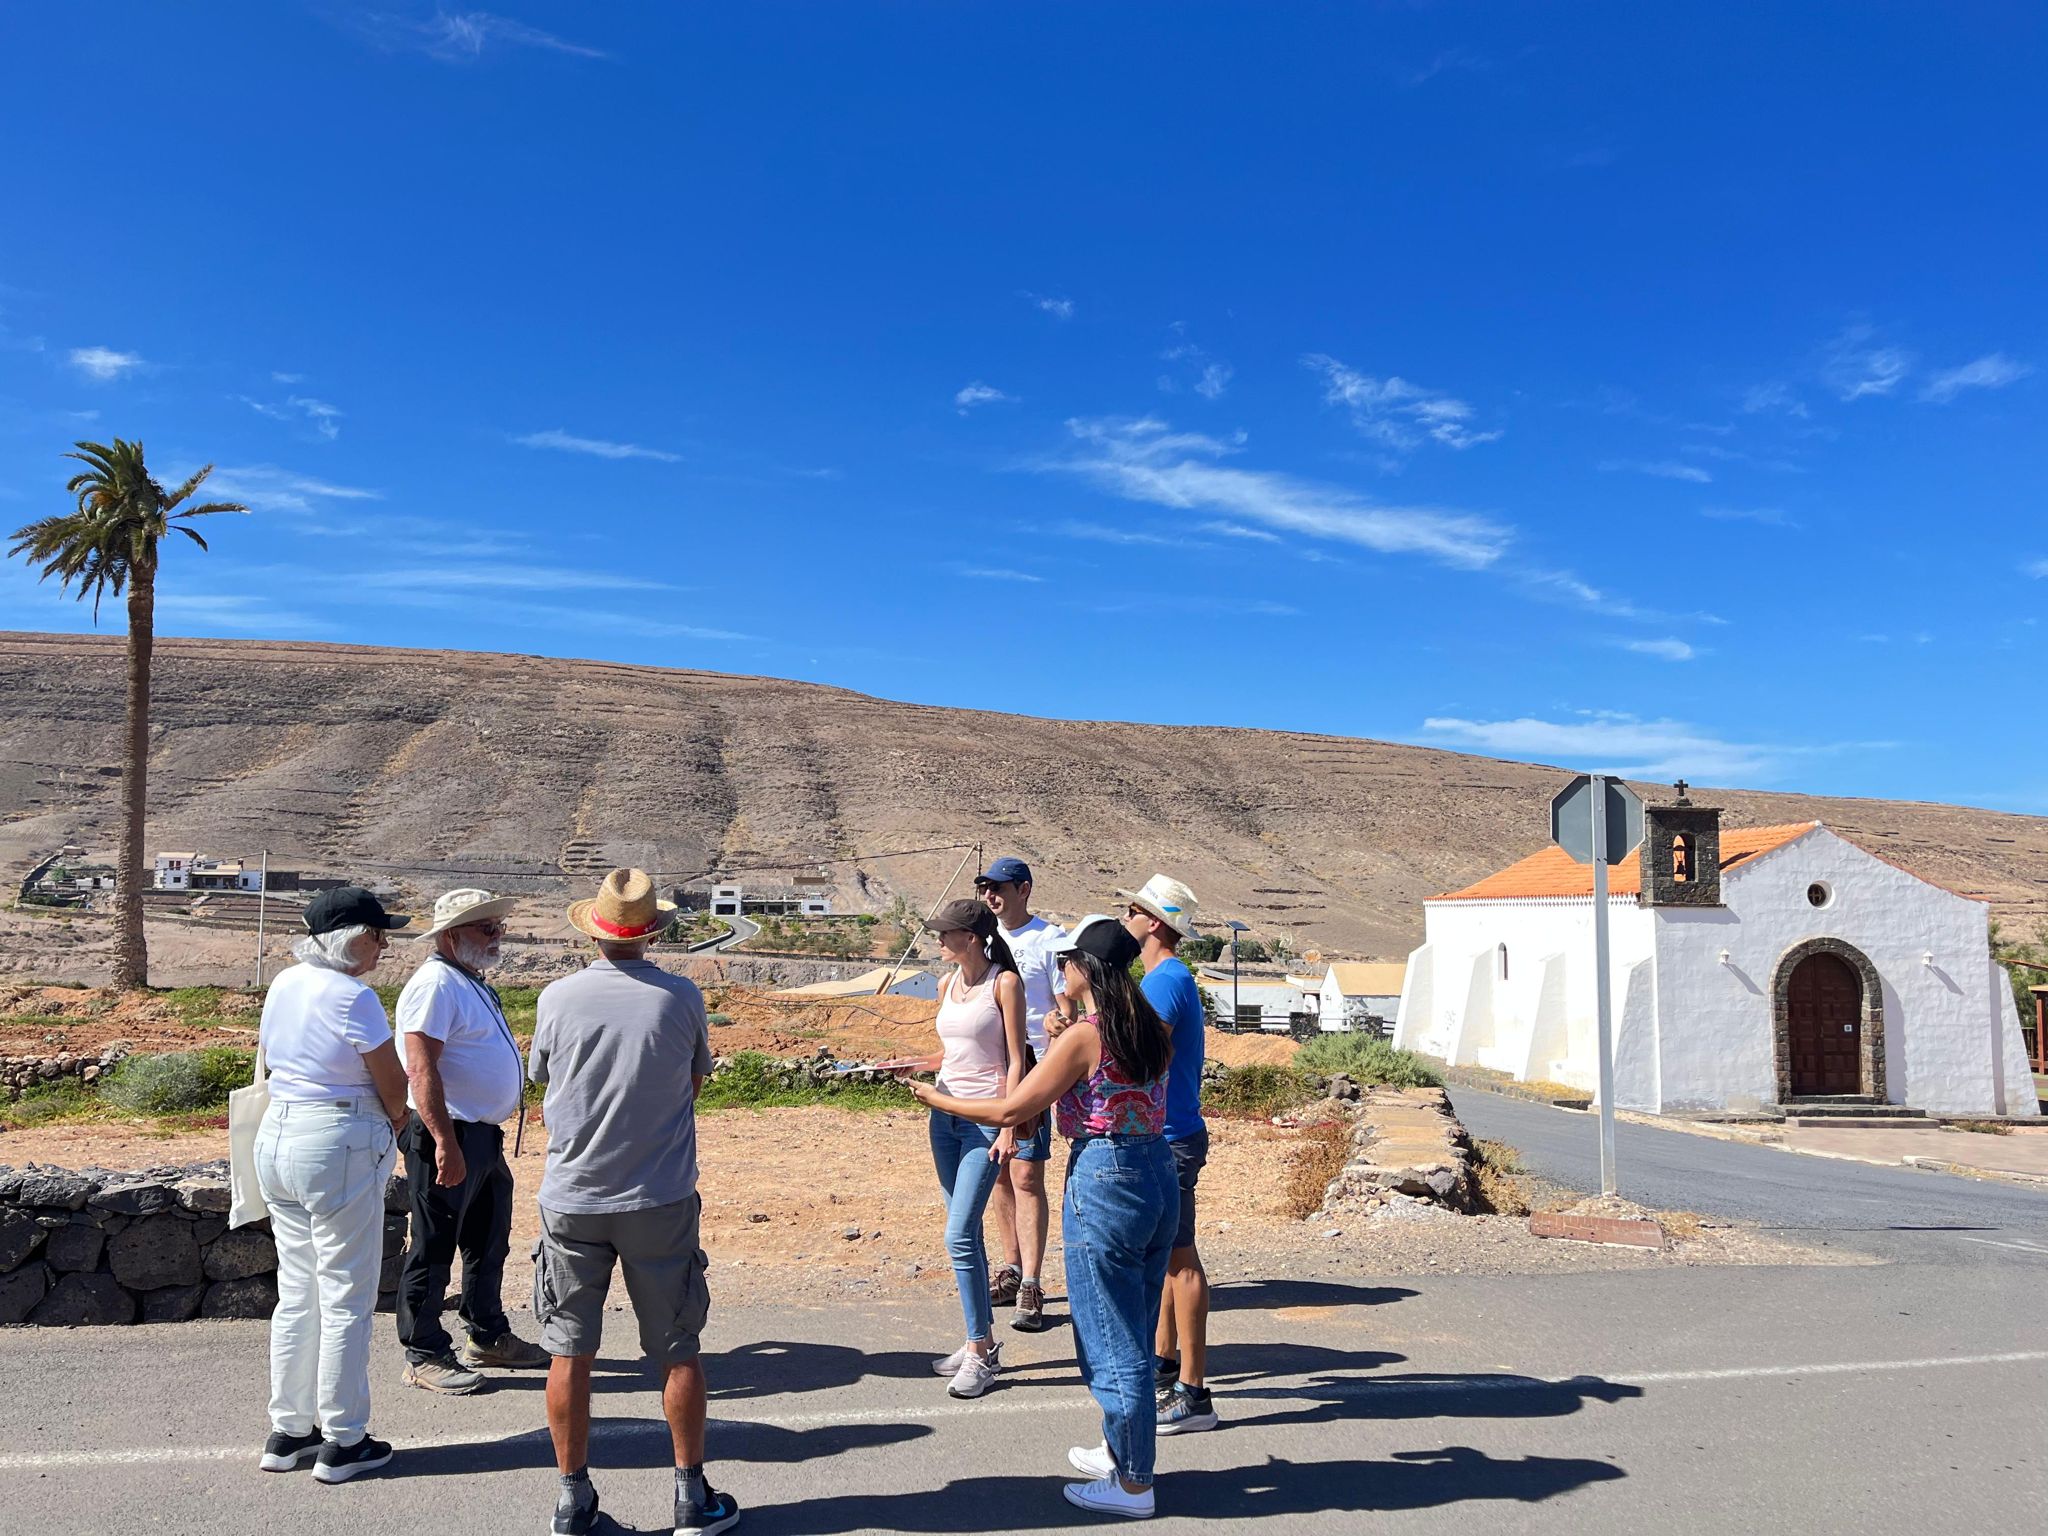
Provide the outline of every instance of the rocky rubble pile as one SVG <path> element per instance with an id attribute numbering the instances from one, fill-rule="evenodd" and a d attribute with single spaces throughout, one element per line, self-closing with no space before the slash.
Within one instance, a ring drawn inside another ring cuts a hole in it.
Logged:
<path id="1" fill-rule="evenodd" d="M 71 1170 L 31 1164 L 19 1170 L 0 1165 L 0 1324 L 70 1326 L 267 1317 L 276 1304 L 276 1253 L 267 1221 L 229 1230 L 230 1190 L 225 1162 L 134 1171 Z M 387 1187 L 379 1307 L 392 1305 L 407 1229 L 403 1183 L 394 1177 Z"/>
<path id="2" fill-rule="evenodd" d="M 18 1100 L 23 1092 L 37 1085 L 74 1077 L 87 1085 L 95 1082 L 129 1053 L 127 1042 L 115 1042 L 95 1054 L 55 1053 L 43 1056 L 21 1055 L 0 1055 L 0 1096 L 8 1100 Z"/>
<path id="3" fill-rule="evenodd" d="M 1476 1195 L 1469 1137 L 1441 1088 L 1396 1089 L 1378 1086 L 1362 1089 L 1347 1080 L 1347 1094 L 1359 1107 L 1348 1161 L 1327 1187 L 1320 1219 L 1343 1214 L 1373 1215 L 1391 1206 L 1422 1202 L 1460 1213 L 1474 1210 Z"/>

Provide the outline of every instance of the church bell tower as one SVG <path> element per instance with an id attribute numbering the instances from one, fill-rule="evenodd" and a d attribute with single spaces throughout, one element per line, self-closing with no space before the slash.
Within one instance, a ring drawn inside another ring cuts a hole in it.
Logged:
<path id="1" fill-rule="evenodd" d="M 1721 906 L 1720 807 L 1694 805 L 1688 796 L 1688 784 L 1680 779 L 1673 803 L 1646 805 L 1644 813 L 1644 837 L 1641 846 L 1641 905 L 1656 907 L 1716 907 Z"/>

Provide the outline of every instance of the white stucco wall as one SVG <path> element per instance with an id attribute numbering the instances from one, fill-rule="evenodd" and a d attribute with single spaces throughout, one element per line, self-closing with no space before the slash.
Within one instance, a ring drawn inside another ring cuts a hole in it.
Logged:
<path id="1" fill-rule="evenodd" d="M 1833 938 L 1853 946 L 1868 958 L 1882 979 L 1887 1099 L 1945 1114 L 2001 1114 L 1999 1086 L 2011 996 L 1997 996 L 1988 970 L 1988 907 L 1918 879 L 1820 827 L 1784 847 L 1724 875 L 1724 910 L 1660 909 L 1655 950 L 1660 1092 L 1663 1109 L 1743 1108 L 1778 1100 L 1771 991 L 1779 960 L 1789 948 L 1811 938 Z M 1830 904 L 1814 908 L 1806 894 L 1815 881 L 1831 888 Z"/>

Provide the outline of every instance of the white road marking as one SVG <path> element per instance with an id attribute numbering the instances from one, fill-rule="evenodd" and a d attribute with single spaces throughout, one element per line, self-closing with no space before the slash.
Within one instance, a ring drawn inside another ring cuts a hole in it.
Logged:
<path id="1" fill-rule="evenodd" d="M 2044 1255 L 2048 1255 L 2048 1247 L 2041 1246 L 2021 1241 L 2006 1241 L 1965 1236 L 1960 1240 L 1986 1245 Z"/>
<path id="2" fill-rule="evenodd" d="M 1510 1392 L 1569 1390 L 1577 1384 L 1595 1380 L 1625 1386 L 1677 1385 L 1747 1379 L 1897 1372 L 2048 1362 L 2048 1350 L 1913 1359 L 1760 1366 L 1552 1378 L 1520 1376 L 1451 1376 L 1418 1380 L 1360 1378 L 1313 1385 L 1314 1399 L 1499 1391 Z M 748 1426 L 793 1429 L 859 1424 L 913 1422 L 1089 1410 L 1092 1400 L 1080 1394 L 1063 1394 L 1055 1399 L 1034 1397 L 1013 1403 L 998 1399 L 984 1402 L 738 1417 L 713 1414 L 710 1431 Z M 255 1443 L 146 1449 L 0 1454 L 0 1472 L 248 1460 L 253 1464 L 260 1447 Z M 511 1434 L 450 1435 L 393 1443 L 399 1450 L 548 1442 L 544 1428 Z M 591 1438 L 599 1442 L 649 1436 L 667 1437 L 667 1426 L 656 1417 L 630 1423 L 593 1425 Z M 1260 1394 L 1265 1402 L 1287 1396 L 1287 1388 L 1279 1385 Z"/>

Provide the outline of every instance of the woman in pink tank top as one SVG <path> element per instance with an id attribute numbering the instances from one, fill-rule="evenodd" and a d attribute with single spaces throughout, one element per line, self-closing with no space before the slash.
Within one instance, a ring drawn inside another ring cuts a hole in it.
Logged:
<path id="1" fill-rule="evenodd" d="M 955 966 L 943 985 L 937 1023 L 942 1051 L 937 1063 L 939 1085 L 949 1097 L 964 1102 L 994 1103 L 1015 1090 L 1024 1078 L 1026 1058 L 1026 1005 L 1021 979 L 993 912 L 981 901 L 963 899 L 946 903 L 931 921 L 941 948 Z M 979 1397 L 992 1385 L 999 1365 L 999 1347 L 993 1342 L 987 1254 L 983 1236 L 983 1215 L 1003 1164 L 1015 1154 L 1017 1129 L 984 1124 L 935 1108 L 928 1126 L 935 1168 L 947 1201 L 945 1239 L 962 1305 L 967 1338 L 960 1349 L 933 1364 L 939 1374 L 950 1377 L 949 1393 L 958 1398 Z"/>
<path id="2" fill-rule="evenodd" d="M 1061 956 L 1070 1023 L 1052 1039 L 1045 1056 L 1021 1082 L 997 1098 L 958 1096 L 943 1076 L 937 1085 L 912 1084 L 914 1094 L 937 1114 L 984 1127 L 1015 1127 L 1055 1106 L 1057 1128 L 1072 1144 L 1062 1214 L 1064 1264 L 1081 1374 L 1102 1409 L 1103 1442 L 1070 1451 L 1070 1462 L 1092 1480 L 1065 1487 L 1067 1500 L 1085 1509 L 1136 1517 L 1152 1515 L 1156 1427 L 1152 1346 L 1164 1276 L 1179 1217 L 1179 1179 L 1162 1133 L 1172 1037 L 1128 972 L 1140 943 L 1115 919 L 1090 916 L 1074 929 Z"/>

